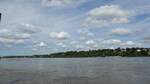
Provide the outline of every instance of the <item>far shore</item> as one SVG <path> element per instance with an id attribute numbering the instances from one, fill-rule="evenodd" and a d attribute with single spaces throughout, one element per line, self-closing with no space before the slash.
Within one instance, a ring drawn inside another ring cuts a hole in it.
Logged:
<path id="1" fill-rule="evenodd" d="M 61 52 L 49 54 L 41 55 L 37 55 L 25 56 L 21 55 L 23 56 L 0 56 L 0 59 L 7 58 L 76 58 L 91 57 L 117 57 L 115 56 L 120 57 L 150 57 L 150 48 L 142 48 L 134 47 L 132 48 L 124 48 L 108 49 L 100 49 L 96 50 L 80 51 L 71 51 Z"/>

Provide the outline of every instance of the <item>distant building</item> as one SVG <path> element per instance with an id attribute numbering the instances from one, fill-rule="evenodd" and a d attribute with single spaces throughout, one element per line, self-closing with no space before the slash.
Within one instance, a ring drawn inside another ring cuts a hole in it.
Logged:
<path id="1" fill-rule="evenodd" d="M 137 49 L 137 52 L 141 52 L 141 50 L 139 49 Z"/>

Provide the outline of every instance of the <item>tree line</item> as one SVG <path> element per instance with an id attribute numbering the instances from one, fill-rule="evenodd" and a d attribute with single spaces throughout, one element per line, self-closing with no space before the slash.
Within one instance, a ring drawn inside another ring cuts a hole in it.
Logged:
<path id="1" fill-rule="evenodd" d="M 150 48 L 136 48 L 132 47 L 134 48 L 124 48 L 108 49 L 100 49 L 96 50 L 80 51 L 70 51 L 55 53 L 44 55 L 40 55 L 24 56 L 3 56 L 3 57 L 1 56 L 0 58 L 64 58 L 79 57 L 105 57 L 114 56 L 129 57 L 150 57 Z"/>
<path id="2" fill-rule="evenodd" d="M 48 56 L 57 57 L 103 57 L 114 56 L 129 57 L 140 57 L 138 56 L 143 57 L 148 57 L 146 56 L 150 57 L 150 48 L 118 48 L 114 49 L 100 49 L 96 50 L 82 51 L 69 51 L 67 52 L 55 53 Z"/>

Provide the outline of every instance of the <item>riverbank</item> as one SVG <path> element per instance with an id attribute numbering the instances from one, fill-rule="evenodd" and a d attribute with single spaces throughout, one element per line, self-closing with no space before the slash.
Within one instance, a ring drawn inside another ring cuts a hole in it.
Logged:
<path id="1" fill-rule="evenodd" d="M 89 57 L 115 57 L 113 56 L 117 57 L 115 56 L 124 57 L 150 57 L 150 48 L 117 48 L 115 49 L 100 49 L 96 50 L 82 51 L 71 51 L 61 52 L 49 54 L 42 55 L 38 55 L 24 56 L 2 56 L 0 57 L 1 59 L 4 58 L 74 58 Z"/>

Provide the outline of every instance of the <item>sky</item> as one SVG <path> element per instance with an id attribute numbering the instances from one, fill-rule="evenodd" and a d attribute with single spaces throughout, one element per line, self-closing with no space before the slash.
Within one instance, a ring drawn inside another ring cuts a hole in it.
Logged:
<path id="1" fill-rule="evenodd" d="M 150 0 L 0 0 L 0 11 L 2 14 L 2 19 L 0 25 L 0 56 L 15 55 L 23 55 L 44 54 L 48 54 L 57 52 L 61 52 L 75 50 L 79 51 L 80 50 L 91 50 L 108 48 L 113 49 L 119 47 L 123 48 L 130 47 L 143 47 L 150 48 L 150 7 Z"/>

